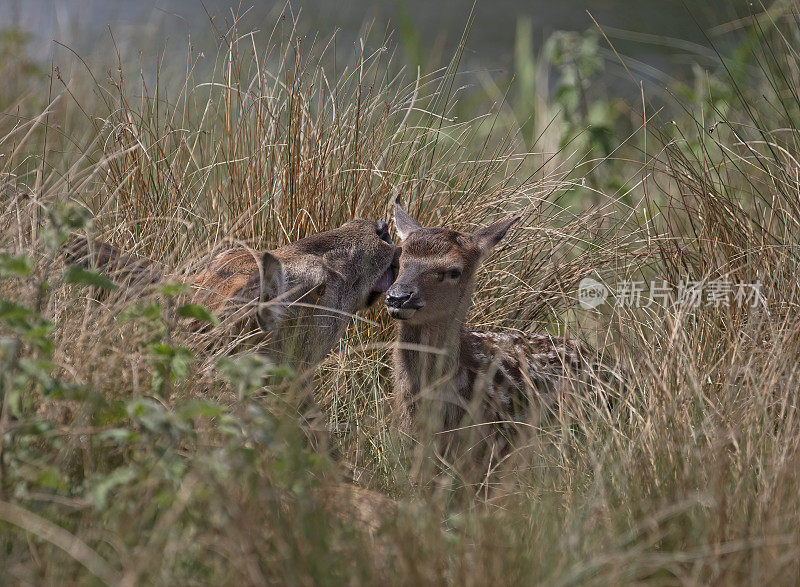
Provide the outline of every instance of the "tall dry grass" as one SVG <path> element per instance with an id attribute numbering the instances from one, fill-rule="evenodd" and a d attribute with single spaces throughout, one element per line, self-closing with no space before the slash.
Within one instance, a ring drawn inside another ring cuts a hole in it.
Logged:
<path id="1" fill-rule="evenodd" d="M 456 120 L 458 53 L 450 67 L 424 77 L 399 70 L 391 61 L 390 40 L 357 48 L 354 60 L 334 74 L 319 40 L 309 49 L 296 41 L 291 20 L 280 20 L 268 35 L 225 30 L 210 78 L 196 79 L 197 50 L 187 52 L 185 83 L 157 85 L 124 76 L 122 64 L 108 79 L 89 72 L 72 80 L 56 73 L 36 93 L 50 96 L 39 112 L 26 100 L 7 109 L 0 124 L 1 266 L 0 564 L 6 582 L 207 583 L 601 583 L 792 583 L 798 574 L 797 327 L 798 177 L 795 39 L 800 29 L 790 8 L 772 23 L 762 19 L 750 31 L 762 65 L 729 82 L 738 89 L 724 112 L 689 112 L 673 126 L 647 119 L 634 185 L 624 198 L 604 193 L 595 207 L 562 206 L 563 195 L 581 186 L 580 165 L 563 152 L 544 156 L 515 153 L 515 134 L 492 116 Z M 66 274 L 56 248 L 71 229 L 87 224 L 91 232 L 164 265 L 178 276 L 191 260 L 228 239 L 267 249 L 358 216 L 384 219 L 397 192 L 424 223 L 470 229 L 513 209 L 526 215 L 481 273 L 471 323 L 482 328 L 561 331 L 587 340 L 627 366 L 631 389 L 609 408 L 576 395 L 566 398 L 556 416 L 534 426 L 505 465 L 484 471 L 479 481 L 459 463 L 437 463 L 428 478 L 410 480 L 415 456 L 403 451 L 388 423 L 391 325 L 378 307 L 354 325 L 318 372 L 314 389 L 332 428 L 337 458 L 310 452 L 278 385 L 263 386 L 266 365 L 242 352 L 227 362 L 181 330 L 172 289 L 143 301 L 115 293 L 98 303 L 82 285 L 100 278 Z M 576 309 L 575 285 L 588 274 L 610 283 L 630 279 L 761 281 L 764 297 L 759 303 L 729 306 Z"/>

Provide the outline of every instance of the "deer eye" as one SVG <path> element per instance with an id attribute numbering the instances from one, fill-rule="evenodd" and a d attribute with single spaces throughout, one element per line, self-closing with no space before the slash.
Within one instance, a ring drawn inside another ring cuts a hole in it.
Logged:
<path id="1" fill-rule="evenodd" d="M 462 270 L 458 268 L 454 268 L 446 271 L 439 271 L 438 274 L 439 281 L 444 281 L 446 277 L 447 279 L 456 280 L 460 278 L 462 274 Z"/>

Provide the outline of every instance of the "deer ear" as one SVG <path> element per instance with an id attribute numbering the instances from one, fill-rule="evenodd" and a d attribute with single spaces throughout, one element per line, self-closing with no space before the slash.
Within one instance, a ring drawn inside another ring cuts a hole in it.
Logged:
<path id="1" fill-rule="evenodd" d="M 397 232 L 400 240 L 404 240 L 413 232 L 423 227 L 407 213 L 400 204 L 400 196 L 398 196 L 395 201 L 394 212 L 394 219 Z"/>
<path id="2" fill-rule="evenodd" d="M 473 235 L 477 242 L 478 246 L 484 255 L 488 253 L 494 246 L 500 242 L 511 226 L 521 218 L 521 214 L 507 217 L 488 226 L 477 230 Z"/>
<path id="3" fill-rule="evenodd" d="M 285 294 L 286 286 L 282 262 L 268 251 L 262 253 L 260 272 L 259 301 L 259 307 L 256 313 L 257 322 L 262 330 L 267 331 L 277 330 L 285 314 L 285 308 L 281 303 L 270 304 L 269 302 Z"/>

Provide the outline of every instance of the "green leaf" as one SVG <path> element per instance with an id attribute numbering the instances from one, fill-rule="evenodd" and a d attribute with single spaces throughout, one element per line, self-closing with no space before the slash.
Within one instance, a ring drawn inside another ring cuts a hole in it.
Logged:
<path id="1" fill-rule="evenodd" d="M 194 358 L 193 353 L 188 349 L 184 347 L 176 347 L 175 352 L 172 358 L 171 366 L 174 377 L 179 380 L 184 380 L 188 375 L 189 368 Z"/>
<path id="2" fill-rule="evenodd" d="M 217 316 L 212 313 L 209 309 L 202 305 L 198 304 L 186 304 L 179 307 L 177 312 L 180 317 L 191 318 L 216 325 L 220 324 L 220 321 Z"/>
<path id="3" fill-rule="evenodd" d="M 24 334 L 24 338 L 30 341 L 36 347 L 49 356 L 54 352 L 54 342 L 49 338 L 49 334 L 54 330 L 55 326 L 52 322 L 46 321 L 42 321 L 35 325 L 31 325 Z"/>
<path id="4" fill-rule="evenodd" d="M 119 321 L 123 324 L 140 318 L 148 320 L 155 320 L 161 318 L 161 306 L 155 302 L 148 303 L 136 303 L 124 309 L 119 316 Z"/>
<path id="5" fill-rule="evenodd" d="M 255 354 L 247 354 L 235 358 L 223 357 L 217 361 L 217 368 L 221 370 L 230 383 L 236 388 L 240 399 L 246 398 L 256 390 L 264 386 L 267 376 L 276 370 L 276 366 L 263 356 Z"/>
<path id="6" fill-rule="evenodd" d="M 95 412 L 96 423 L 101 426 L 111 424 L 119 424 L 126 421 L 129 415 L 127 409 L 127 404 L 123 401 L 118 400 L 109 402 L 102 410 Z"/>
<path id="7" fill-rule="evenodd" d="M 0 320 L 46 353 L 52 352 L 53 345 L 51 340 L 47 337 L 52 331 L 54 327 L 52 323 L 41 318 L 41 316 L 32 310 L 18 303 L 0 299 Z"/>
<path id="8" fill-rule="evenodd" d="M 174 297 L 183 294 L 187 294 L 192 292 L 191 287 L 187 284 L 180 282 L 166 283 L 157 289 L 162 294 L 168 297 Z"/>
<path id="9" fill-rule="evenodd" d="M 179 416 L 184 419 L 190 419 L 198 417 L 202 417 L 213 418 L 225 413 L 225 408 L 213 402 L 201 400 L 191 400 L 178 409 Z"/>
<path id="10" fill-rule="evenodd" d="M 20 385 L 18 379 L 6 392 L 4 401 L 7 402 L 9 413 L 15 418 L 19 420 L 24 419 L 23 410 L 23 399 L 22 397 L 24 385 Z"/>
<path id="11" fill-rule="evenodd" d="M 114 428 L 102 431 L 98 436 L 102 440 L 106 440 L 114 442 L 118 444 L 123 444 L 136 443 L 142 438 L 136 431 L 125 428 Z"/>
<path id="12" fill-rule="evenodd" d="M 85 208 L 72 202 L 57 202 L 49 209 L 49 223 L 42 232 L 42 237 L 46 245 L 52 249 L 57 249 L 65 243 L 71 233 L 86 226 L 90 219 L 90 214 Z"/>
<path id="13" fill-rule="evenodd" d="M 56 369 L 56 365 L 50 361 L 34 358 L 26 357 L 19 360 L 19 364 L 22 371 L 29 375 L 39 377 L 49 376 L 50 372 Z"/>
<path id="14" fill-rule="evenodd" d="M 26 256 L 15 257 L 5 254 L 0 254 L 0 278 L 26 276 L 30 274 L 33 268 L 33 262 L 31 258 Z"/>
<path id="15" fill-rule="evenodd" d="M 43 469 L 39 474 L 36 480 L 38 484 L 44 487 L 58 491 L 63 491 L 67 489 L 69 485 L 59 469 L 50 466 Z"/>
<path id="16" fill-rule="evenodd" d="M 64 281 L 67 283 L 98 287 L 104 289 L 115 289 L 116 285 L 112 283 L 108 277 L 91 270 L 85 269 L 76 265 L 74 265 L 67 268 L 64 275 Z"/>
<path id="17" fill-rule="evenodd" d="M 9 323 L 18 323 L 33 318 L 38 317 L 35 312 L 20 304 L 5 300 L 0 300 L 0 319 Z"/>
<path id="18" fill-rule="evenodd" d="M 167 434 L 171 440 L 176 441 L 184 434 L 191 434 L 192 430 L 189 425 L 159 403 L 149 398 L 138 398 L 127 403 L 127 413 L 146 433 L 160 435 Z"/>
<path id="19" fill-rule="evenodd" d="M 110 475 L 100 477 L 95 480 L 90 489 L 87 496 L 96 509 L 101 510 L 106 508 L 108 501 L 108 495 L 112 490 L 121 485 L 125 485 L 136 477 L 136 471 L 131 467 L 115 469 Z"/>
<path id="20" fill-rule="evenodd" d="M 56 365 L 48 360 L 25 357 L 19 360 L 19 372 L 30 380 L 38 383 L 47 397 L 58 392 L 62 389 L 60 382 L 49 374 L 56 369 Z"/>
<path id="21" fill-rule="evenodd" d="M 0 337 L 0 360 L 9 360 L 17 354 L 20 342 L 18 338 L 10 337 Z"/>
<path id="22" fill-rule="evenodd" d="M 193 353 L 188 348 L 181 346 L 172 346 L 165 343 L 154 343 L 150 348 L 153 365 L 152 382 L 154 388 L 160 392 L 163 393 L 168 380 L 184 380 L 188 375 L 189 368 L 194 358 Z"/>

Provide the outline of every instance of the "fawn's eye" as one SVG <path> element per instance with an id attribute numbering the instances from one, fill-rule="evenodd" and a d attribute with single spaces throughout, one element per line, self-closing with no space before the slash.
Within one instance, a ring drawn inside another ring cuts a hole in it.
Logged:
<path id="1" fill-rule="evenodd" d="M 462 270 L 459 268 L 454 268 L 444 271 L 438 271 L 438 277 L 439 281 L 443 281 L 446 279 L 456 280 L 460 278 L 462 274 Z"/>

